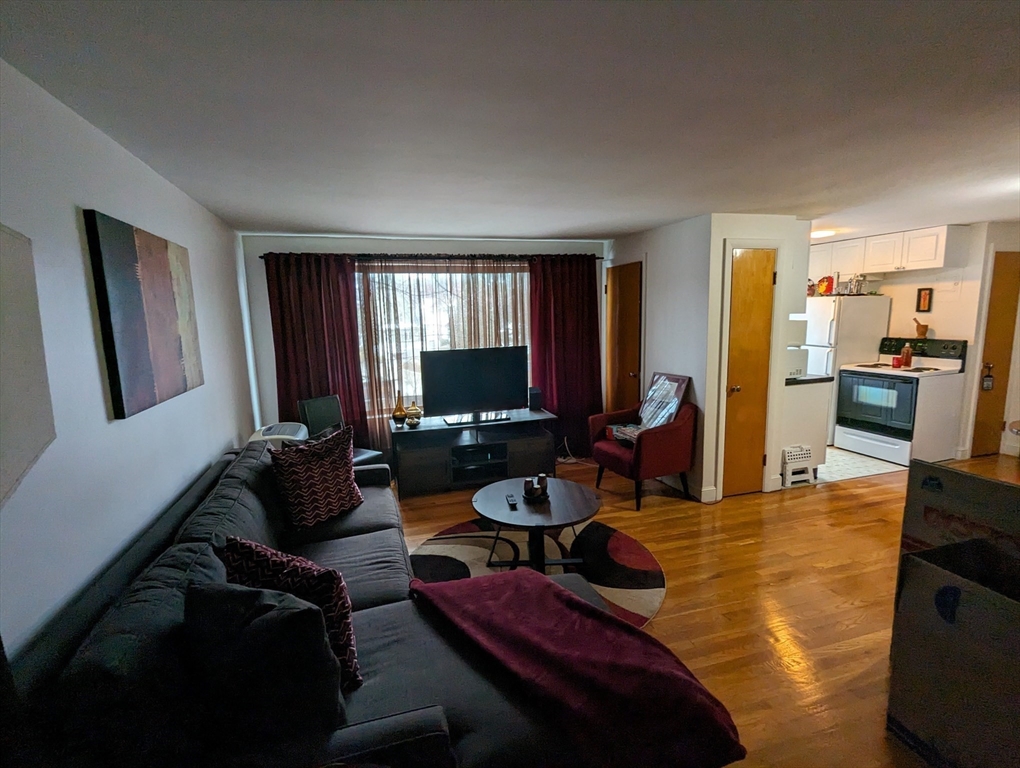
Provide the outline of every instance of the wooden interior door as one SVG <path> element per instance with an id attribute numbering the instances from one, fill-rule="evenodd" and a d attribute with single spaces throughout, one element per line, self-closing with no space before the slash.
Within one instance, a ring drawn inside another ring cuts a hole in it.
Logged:
<path id="1" fill-rule="evenodd" d="M 997 454 L 1000 448 L 1002 434 L 1005 424 L 1006 399 L 1016 318 L 1020 296 L 1020 252 L 996 252 L 990 294 L 986 332 L 982 357 L 972 364 L 982 367 L 978 375 L 982 377 L 989 371 L 993 377 L 993 388 L 989 390 L 979 389 L 971 452 L 973 456 Z M 968 359 L 968 368 L 972 363 Z"/>
<path id="2" fill-rule="evenodd" d="M 759 491 L 763 489 L 763 473 L 766 439 L 766 426 L 776 250 L 772 249 L 734 249 L 732 263 L 729 341 L 727 368 L 726 411 L 724 436 L 723 497 Z"/>
<path id="3" fill-rule="evenodd" d="M 606 410 L 611 411 L 634 407 L 642 397 L 640 370 L 641 324 L 641 290 L 642 268 L 641 261 L 607 268 L 606 333 L 607 374 L 606 389 Z"/>

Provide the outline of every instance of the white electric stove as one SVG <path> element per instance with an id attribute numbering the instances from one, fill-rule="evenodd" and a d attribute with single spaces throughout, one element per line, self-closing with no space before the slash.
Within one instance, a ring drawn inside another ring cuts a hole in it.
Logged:
<path id="1" fill-rule="evenodd" d="M 961 415 L 967 342 L 958 340 L 914 339 L 887 337 L 880 342 L 878 362 L 843 365 L 839 372 L 835 446 L 906 466 L 912 458 L 933 461 L 955 458 Z M 893 368 L 893 360 L 908 342 L 912 346 L 913 358 L 910 367 Z"/>

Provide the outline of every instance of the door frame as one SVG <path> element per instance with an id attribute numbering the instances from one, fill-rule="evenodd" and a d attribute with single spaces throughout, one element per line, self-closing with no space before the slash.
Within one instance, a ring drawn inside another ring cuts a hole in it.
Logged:
<path id="1" fill-rule="evenodd" d="M 783 241 L 772 239 L 727 239 L 723 243 L 723 274 L 721 303 L 719 316 L 720 326 L 718 357 L 715 386 L 712 391 L 716 398 L 715 445 L 715 484 L 717 500 L 721 500 L 725 467 L 726 394 L 728 369 L 733 251 L 745 249 L 767 249 L 776 251 L 774 268 L 778 277 L 773 292 L 765 441 L 766 454 L 772 454 L 780 438 L 780 420 L 783 409 L 782 397 L 784 393 L 785 377 L 776 382 L 782 368 L 781 355 L 776 354 L 776 339 L 783 339 L 784 324 L 789 318 L 782 316 L 778 276 L 786 266 Z M 770 478 L 769 466 L 776 464 L 774 457 L 762 467 L 762 491 L 767 492 L 781 488 L 781 477 Z"/>

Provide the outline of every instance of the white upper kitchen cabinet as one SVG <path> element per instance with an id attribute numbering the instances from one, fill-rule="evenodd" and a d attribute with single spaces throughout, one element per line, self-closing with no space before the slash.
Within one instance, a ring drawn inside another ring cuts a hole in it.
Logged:
<path id="1" fill-rule="evenodd" d="M 904 238 L 904 232 L 891 234 L 869 237 L 865 240 L 864 272 L 882 272 L 896 270 L 901 263 Z"/>
<path id="2" fill-rule="evenodd" d="M 865 239 L 863 272 L 873 274 L 961 266 L 966 263 L 969 244 L 969 226 L 949 225 L 869 237 Z M 843 243 L 833 243 L 834 249 Z M 861 241 L 852 240 L 845 243 L 856 243 Z M 833 259 L 835 269 L 835 249 Z"/>
<path id="3" fill-rule="evenodd" d="M 947 240 L 949 227 L 943 226 L 911 231 L 904 233 L 904 240 L 902 262 L 902 269 L 907 270 L 943 267 L 945 259 Z"/>
<path id="4" fill-rule="evenodd" d="M 832 249 L 831 273 L 834 277 L 838 273 L 842 282 L 848 281 L 856 274 L 865 272 L 865 238 L 832 243 Z"/>
<path id="5" fill-rule="evenodd" d="M 817 284 L 820 278 L 831 275 L 832 273 L 831 265 L 833 243 L 825 243 L 811 246 L 809 255 L 808 274 L 809 279 Z"/>

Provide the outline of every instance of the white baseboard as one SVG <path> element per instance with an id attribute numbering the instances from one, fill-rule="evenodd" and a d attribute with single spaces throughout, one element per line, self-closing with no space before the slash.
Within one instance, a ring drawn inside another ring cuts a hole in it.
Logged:
<path id="1" fill-rule="evenodd" d="M 694 489 L 692 495 L 696 496 L 701 503 L 715 503 L 721 500 L 718 495 L 718 489 L 714 486 L 701 487 L 700 497 L 698 494 L 697 489 Z"/>

